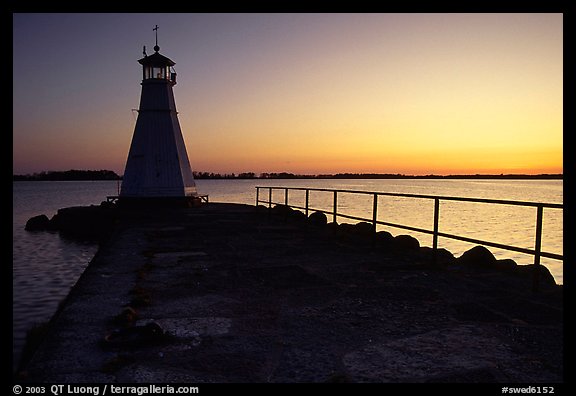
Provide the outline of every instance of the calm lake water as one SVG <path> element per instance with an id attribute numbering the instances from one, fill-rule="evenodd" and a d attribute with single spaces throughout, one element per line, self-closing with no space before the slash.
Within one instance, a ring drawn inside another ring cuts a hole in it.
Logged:
<path id="1" fill-rule="evenodd" d="M 44 232 L 28 232 L 23 229 L 29 217 L 42 214 L 52 217 L 59 208 L 82 205 L 99 204 L 107 195 L 117 195 L 118 186 L 116 181 L 96 181 L 92 182 L 13 182 L 13 356 L 16 363 L 24 342 L 26 331 L 35 324 L 47 321 L 93 257 L 97 249 L 95 244 L 73 242 L 60 237 L 58 233 Z M 255 186 L 275 186 L 325 188 L 404 193 L 559 203 L 563 203 L 563 180 L 436 180 L 402 179 L 398 180 L 197 180 L 198 192 L 210 195 L 211 202 L 234 202 L 254 205 L 256 197 Z M 534 248 L 536 208 L 459 202 L 441 202 L 439 229 L 443 232 L 527 248 Z M 379 197 L 377 219 L 432 230 L 434 201 L 411 198 Z M 563 254 L 563 211 L 558 209 L 544 209 L 542 251 Z M 338 211 L 347 215 L 372 218 L 372 196 L 365 195 L 339 194 L 338 199 Z M 325 192 L 311 192 L 309 204 L 312 208 L 332 211 L 332 194 Z M 438 246 L 448 249 L 457 257 L 475 245 L 440 237 Z M 497 258 L 512 258 L 519 264 L 532 264 L 533 256 L 489 247 Z M 400 229 L 379 226 L 378 230 L 386 230 L 394 235 L 408 234 L 418 238 L 422 246 L 432 246 L 432 236 Z M 543 258 L 541 263 L 549 268 L 558 283 L 563 283 L 562 261 Z M 305 198 L 304 191 L 289 194 L 289 203 L 304 206 Z M 274 201 L 284 203 L 284 191 L 277 191 L 273 196 Z M 337 222 L 357 222 L 338 217 Z M 260 199 L 269 197 L 265 192 Z"/>

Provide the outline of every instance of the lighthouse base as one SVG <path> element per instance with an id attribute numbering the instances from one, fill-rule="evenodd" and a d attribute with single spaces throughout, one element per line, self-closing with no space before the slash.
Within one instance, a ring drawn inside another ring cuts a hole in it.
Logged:
<path id="1" fill-rule="evenodd" d="M 115 196 L 106 197 L 109 202 L 116 202 L 120 208 L 159 208 L 182 207 L 198 207 L 204 202 L 208 203 L 208 194 L 200 195 L 196 195 L 176 197 L 137 197 Z"/>

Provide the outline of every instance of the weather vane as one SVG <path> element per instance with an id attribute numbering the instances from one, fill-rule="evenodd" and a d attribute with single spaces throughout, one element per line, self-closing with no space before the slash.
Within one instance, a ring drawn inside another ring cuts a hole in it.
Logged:
<path id="1" fill-rule="evenodd" d="M 153 28 L 153 31 L 155 31 L 156 43 L 155 47 L 154 48 L 154 49 L 157 53 L 159 51 L 158 40 L 158 32 L 157 34 L 158 29 L 158 25 L 155 25 L 155 28 Z"/>

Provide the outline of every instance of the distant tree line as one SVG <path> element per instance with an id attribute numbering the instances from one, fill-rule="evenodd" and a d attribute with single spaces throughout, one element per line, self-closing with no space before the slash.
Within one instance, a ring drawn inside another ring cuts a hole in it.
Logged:
<path id="1" fill-rule="evenodd" d="M 37 173 L 24 175 L 13 175 L 13 181 L 83 181 L 106 180 L 119 180 L 121 177 L 111 170 L 76 170 L 63 171 L 45 171 Z"/>
<path id="2" fill-rule="evenodd" d="M 256 174 L 255 172 L 229 173 L 200 172 L 194 171 L 193 175 L 195 179 L 312 179 L 563 179 L 563 174 L 542 174 L 536 175 L 514 174 L 502 174 L 448 175 L 444 176 L 438 175 L 418 175 L 366 173 L 345 173 L 310 175 L 304 175 L 285 172 L 275 173 L 264 173 Z M 23 175 L 13 175 L 13 181 L 72 181 L 95 180 L 120 180 L 122 177 L 110 170 L 70 170 L 66 171 L 52 171 Z"/>
<path id="3" fill-rule="evenodd" d="M 446 175 L 436 175 L 432 174 L 426 175 L 385 174 L 363 173 L 340 173 L 333 175 L 321 175 L 316 177 L 321 178 L 348 179 L 563 179 L 563 174 L 539 174 L 535 175 L 517 174 L 482 174 Z"/>
<path id="4" fill-rule="evenodd" d="M 193 175 L 195 179 L 253 179 L 259 177 L 255 173 L 251 172 L 246 172 L 237 174 L 233 173 L 228 174 L 227 172 L 223 174 L 210 172 L 201 172 L 193 171 Z"/>
<path id="5" fill-rule="evenodd" d="M 257 175 L 253 172 L 224 174 L 204 172 L 193 172 L 195 179 L 563 179 L 563 174 L 540 174 L 536 175 L 516 174 L 485 174 L 463 175 L 418 175 L 366 173 L 347 173 L 306 175 L 283 172 L 277 173 L 261 173 Z"/>
<path id="6" fill-rule="evenodd" d="M 254 172 L 245 172 L 237 174 L 233 173 L 228 174 L 228 173 L 223 174 L 208 172 L 198 172 L 194 171 L 193 175 L 195 179 L 292 179 L 315 178 L 319 178 L 319 175 L 298 175 L 296 174 L 283 172 L 279 173 L 261 173 L 258 175 Z"/>

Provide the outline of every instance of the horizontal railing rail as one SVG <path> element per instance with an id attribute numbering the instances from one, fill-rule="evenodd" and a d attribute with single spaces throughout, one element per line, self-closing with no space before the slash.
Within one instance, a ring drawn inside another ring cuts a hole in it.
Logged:
<path id="1" fill-rule="evenodd" d="M 380 225 L 433 235 L 433 250 L 438 250 L 438 238 L 441 237 L 513 251 L 534 256 L 534 266 L 539 266 L 541 257 L 563 261 L 563 255 L 542 251 L 542 235 L 543 209 L 563 209 L 563 204 L 507 200 L 480 198 L 459 197 L 417 194 L 384 192 L 374 192 L 358 190 L 317 188 L 267 186 L 256 186 L 256 207 L 261 203 L 268 204 L 269 209 L 274 204 L 284 205 L 293 208 L 303 210 L 307 216 L 310 211 L 321 212 L 331 216 L 334 223 L 339 217 L 372 223 L 375 233 L 377 225 Z M 441 232 L 439 228 L 440 201 L 455 201 L 531 207 L 536 207 L 536 228 L 534 249 L 526 248 Z M 427 229 L 378 220 L 378 200 L 379 196 L 387 196 L 434 200 L 434 220 L 433 229 Z M 372 218 L 355 216 L 338 212 L 338 193 L 372 195 L 373 199 Z M 333 194 L 333 200 L 332 211 L 309 207 L 309 201 L 310 191 L 328 192 Z M 305 191 L 305 206 L 289 205 L 289 190 Z M 273 190 L 284 190 L 284 202 L 273 202 L 272 195 Z M 267 199 L 260 199 L 260 190 L 269 190 Z M 537 288 L 538 267 L 535 271 L 534 289 Z"/>

